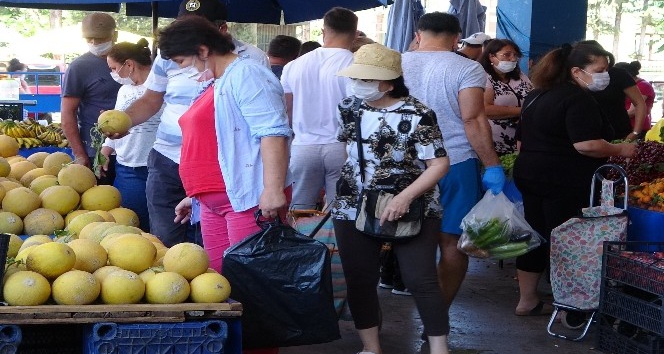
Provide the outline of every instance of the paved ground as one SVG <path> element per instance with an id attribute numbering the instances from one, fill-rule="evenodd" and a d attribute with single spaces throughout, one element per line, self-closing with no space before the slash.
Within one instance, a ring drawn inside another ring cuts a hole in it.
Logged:
<path id="1" fill-rule="evenodd" d="M 506 263 L 503 269 L 499 268 L 497 262 L 471 259 L 470 270 L 460 293 L 451 310 L 451 333 L 449 339 L 453 354 L 522 354 L 534 353 L 539 354 L 557 353 L 572 354 L 599 353 L 595 348 L 594 325 L 584 342 L 573 342 L 552 337 L 545 330 L 550 316 L 526 317 L 518 317 L 512 314 L 518 298 L 518 285 L 514 279 L 515 269 L 513 263 Z M 381 303 L 384 316 L 384 321 L 381 337 L 384 354 L 428 354 L 429 350 L 425 342 L 420 339 L 422 325 L 411 297 L 392 295 L 389 291 L 380 289 Z M 282 348 L 280 354 L 353 354 L 361 350 L 361 343 L 353 327 L 352 322 L 340 321 L 342 339 L 326 344 L 288 348 Z M 550 294 L 550 289 L 545 281 L 541 281 L 541 291 Z M 553 301 L 549 294 L 548 301 Z"/>

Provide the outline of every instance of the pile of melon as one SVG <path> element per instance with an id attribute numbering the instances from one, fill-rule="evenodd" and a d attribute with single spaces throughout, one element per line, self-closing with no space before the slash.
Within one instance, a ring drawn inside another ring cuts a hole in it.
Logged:
<path id="1" fill-rule="evenodd" d="M 113 186 L 97 185 L 94 173 L 87 167 L 73 163 L 69 155 L 62 152 L 51 153 L 39 152 L 25 158 L 18 155 L 18 145 L 12 137 L 0 135 L 0 233 L 12 234 L 8 251 L 3 290 L 4 300 L 10 305 L 39 305 L 47 303 L 78 305 L 97 303 L 115 304 L 150 303 L 215 302 L 225 301 L 230 293 L 230 286 L 224 277 L 208 268 L 209 260 L 206 251 L 198 245 L 187 243 L 177 245 L 169 249 L 155 236 L 141 231 L 136 213 L 121 206 L 120 192 Z"/>

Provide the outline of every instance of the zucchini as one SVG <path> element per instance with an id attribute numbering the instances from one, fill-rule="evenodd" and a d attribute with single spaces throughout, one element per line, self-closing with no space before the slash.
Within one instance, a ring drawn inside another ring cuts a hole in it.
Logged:
<path id="1" fill-rule="evenodd" d="M 516 257 L 524 254 L 528 252 L 528 248 L 529 246 L 528 242 L 522 241 L 524 242 L 510 242 L 503 245 L 492 248 L 488 250 L 492 257 L 499 259 L 506 259 Z"/>

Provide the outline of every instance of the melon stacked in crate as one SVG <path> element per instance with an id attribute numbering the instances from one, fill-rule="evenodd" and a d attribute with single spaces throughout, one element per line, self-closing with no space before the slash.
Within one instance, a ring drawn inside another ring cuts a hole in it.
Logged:
<path id="1" fill-rule="evenodd" d="M 4 300 L 10 305 L 39 305 L 46 304 L 81 305 L 97 303 L 112 304 L 128 304 L 141 303 L 172 304 L 186 302 L 209 303 L 225 301 L 230 293 L 230 286 L 224 277 L 209 268 L 208 255 L 202 247 L 191 243 L 184 243 L 168 248 L 155 236 L 141 231 L 136 213 L 121 206 L 121 193 L 113 186 L 96 184 L 94 173 L 85 166 L 72 163 L 70 156 L 62 152 L 49 153 L 39 152 L 24 158 L 16 155 L 18 147 L 13 138 L 0 136 L 0 200 L 2 208 L 0 215 L 0 232 L 12 234 L 8 251 L 3 288 Z"/>
<path id="2" fill-rule="evenodd" d="M 664 242 L 607 242 L 605 246 L 603 257 L 602 282 L 600 305 L 600 324 L 598 340 L 598 349 L 610 353 L 635 353 L 654 354 L 664 352 Z"/>

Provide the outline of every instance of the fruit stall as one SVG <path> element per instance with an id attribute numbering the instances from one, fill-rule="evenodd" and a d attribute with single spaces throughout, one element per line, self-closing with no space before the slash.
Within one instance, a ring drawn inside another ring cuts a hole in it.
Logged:
<path id="1" fill-rule="evenodd" d="M 607 242 L 604 246 L 599 318 L 598 349 L 608 353 L 664 353 L 664 126 L 663 121 L 648 132 L 645 141 L 638 142 L 635 156 L 629 159 L 612 157 L 609 162 L 620 165 L 627 173 L 630 186 L 627 194 L 629 221 L 627 232 L 627 242 Z"/>
<path id="2" fill-rule="evenodd" d="M 242 305 L 229 299 L 231 287 L 225 277 L 209 267 L 207 252 L 200 245 L 183 243 L 168 248 L 155 236 L 140 229 L 138 217 L 133 210 L 121 207 L 121 193 L 111 185 L 97 185 L 94 173 L 85 166 L 72 163 L 71 155 L 63 150 L 64 141 L 55 129 L 28 122 L 6 122 L 0 122 L 0 234 L 0 259 L 6 259 L 5 267 L 0 268 L 0 293 L 4 306 L 0 306 L 0 353 L 139 353 L 148 352 L 207 353 L 240 353 Z M 56 151 L 28 151 L 41 144 Z"/>

